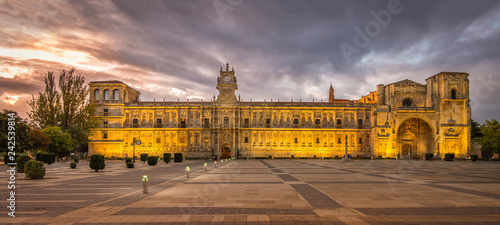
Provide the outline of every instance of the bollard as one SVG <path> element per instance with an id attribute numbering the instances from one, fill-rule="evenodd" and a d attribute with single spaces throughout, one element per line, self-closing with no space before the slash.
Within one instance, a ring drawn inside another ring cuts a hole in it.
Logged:
<path id="1" fill-rule="evenodd" d="M 217 168 L 217 161 L 214 161 L 214 168 Z"/>
<path id="2" fill-rule="evenodd" d="M 204 163 L 205 171 L 207 171 L 207 163 Z"/>
<path id="3" fill-rule="evenodd" d="M 145 175 L 143 177 L 143 194 L 147 194 L 148 192 L 148 187 L 147 185 L 148 177 L 149 176 Z"/>
<path id="4" fill-rule="evenodd" d="M 189 174 L 190 168 L 188 167 L 186 167 L 186 173 L 187 171 L 186 177 L 189 178 Z"/>

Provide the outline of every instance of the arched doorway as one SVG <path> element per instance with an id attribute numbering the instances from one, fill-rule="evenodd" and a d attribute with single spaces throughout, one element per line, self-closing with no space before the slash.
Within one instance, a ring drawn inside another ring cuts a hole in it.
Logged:
<path id="1" fill-rule="evenodd" d="M 433 132 L 429 124 L 423 120 L 418 118 L 411 118 L 406 120 L 399 126 L 397 136 L 397 152 L 400 158 L 412 158 L 416 159 L 420 158 L 424 158 L 426 153 L 434 153 L 435 149 L 433 144 L 434 138 Z"/>
<path id="2" fill-rule="evenodd" d="M 221 157 L 219 158 L 223 159 L 226 159 L 231 157 L 231 149 L 230 145 L 226 144 L 227 145 L 223 145 L 222 148 L 221 153 Z"/>

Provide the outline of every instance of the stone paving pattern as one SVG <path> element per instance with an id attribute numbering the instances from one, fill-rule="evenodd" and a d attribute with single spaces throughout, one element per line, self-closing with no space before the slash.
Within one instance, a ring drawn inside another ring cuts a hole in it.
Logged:
<path id="1" fill-rule="evenodd" d="M 79 163 L 77 169 L 70 169 L 68 162 L 60 162 L 47 166 L 47 180 L 25 180 L 22 173 L 17 175 L 16 188 L 17 218 L 8 218 L 5 206 L 0 209 L 0 224 L 219 224 L 500 224 L 500 179 L 497 175 L 500 168 L 500 162 L 454 162 L 411 160 L 355 160 L 343 163 L 339 160 L 234 160 L 214 168 L 211 161 L 191 160 L 180 163 L 162 163 L 152 167 L 138 161 L 135 169 L 127 169 L 124 162 L 108 162 L 105 170 L 98 173 L 91 171 L 85 161 Z M 7 174 L 3 172 L 0 176 L 4 188 L 0 188 L 0 197 L 7 199 Z M 149 194 L 142 194 L 142 175 L 148 175 Z M 186 179 L 185 166 L 191 167 L 190 177 Z M 205 171 L 203 165 L 207 161 L 210 169 Z M 7 171 L 6 165 L 0 165 L 1 171 Z"/>

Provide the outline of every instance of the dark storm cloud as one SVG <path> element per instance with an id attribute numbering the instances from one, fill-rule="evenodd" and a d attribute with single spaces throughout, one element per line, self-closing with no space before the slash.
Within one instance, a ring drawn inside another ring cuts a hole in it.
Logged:
<path id="1" fill-rule="evenodd" d="M 141 91 L 143 100 L 163 99 L 172 100 L 199 97 L 209 100 L 217 91 L 215 87 L 219 69 L 228 62 L 235 67 L 241 97 L 246 100 L 268 99 L 297 100 L 327 99 L 329 85 L 332 80 L 338 98 L 356 99 L 374 90 L 377 83 L 390 83 L 407 78 L 422 83 L 427 78 L 441 71 L 463 71 L 471 74 L 471 88 L 490 74 L 497 78 L 499 55 L 500 1 L 399 1 L 400 13 L 392 14 L 389 23 L 370 39 L 366 47 L 360 48 L 355 45 L 356 27 L 364 31 L 367 24 L 376 20 L 371 12 L 387 11 L 391 0 L 361 1 L 301 1 L 297 0 L 241 1 L 214 0 L 176 1 L 121 1 L 58 1 L 41 5 L 9 1 L 3 2 L 0 17 L 5 23 L 0 30 L 1 46 L 9 48 L 35 49 L 45 51 L 60 49 L 83 52 L 92 57 L 91 61 L 79 63 L 84 67 L 76 69 L 89 80 L 121 80 Z M 472 114 L 483 120 L 500 109 L 493 96 L 500 96 L 500 85 L 490 90 L 490 97 L 477 101 L 482 103 Z M 59 71 L 73 67 L 59 62 L 36 63 L 29 59 L 25 64 L 39 72 L 37 78 L 46 69 Z M 340 47 L 341 42 L 357 47 L 358 51 L 347 58 Z M 23 75 L 27 81 L 34 80 L 27 75 Z M 226 10 L 214 6 L 224 4 Z M 26 88 L 26 93 L 33 93 L 32 89 Z"/>

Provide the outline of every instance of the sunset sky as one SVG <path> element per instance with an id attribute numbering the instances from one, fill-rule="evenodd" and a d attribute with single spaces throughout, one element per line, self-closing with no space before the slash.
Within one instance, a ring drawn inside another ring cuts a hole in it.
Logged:
<path id="1" fill-rule="evenodd" d="M 239 89 L 237 93 L 245 100 L 279 99 L 289 101 L 293 98 L 304 101 L 327 100 L 330 83 L 334 85 L 336 98 L 357 99 L 375 90 L 377 84 L 387 84 L 408 78 L 425 85 L 425 79 L 442 71 L 466 72 L 470 74 L 472 118 L 481 123 L 488 119 L 500 119 L 500 1 L 422 1 L 400 0 L 397 12 L 378 30 L 370 30 L 372 35 L 362 48 L 355 41 L 357 27 L 364 33 L 367 25 L 377 23 L 373 14 L 390 8 L 393 0 L 339 1 L 258 0 L 108 1 L 30 1 L 0 0 L 0 108 L 18 111 L 23 118 L 29 109 L 26 101 L 44 88 L 43 77 L 48 71 L 58 72 L 75 67 L 77 73 L 85 76 L 87 81 L 120 80 L 140 91 L 142 100 L 208 100 L 218 93 L 215 87 L 220 67 L 228 63 L 235 68 Z M 342 42 L 357 49 L 348 58 L 342 50 Z"/>

